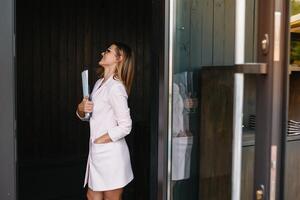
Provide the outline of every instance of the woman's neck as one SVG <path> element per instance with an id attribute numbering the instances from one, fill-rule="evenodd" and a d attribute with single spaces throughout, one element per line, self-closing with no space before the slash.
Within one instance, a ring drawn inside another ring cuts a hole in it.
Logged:
<path id="1" fill-rule="evenodd" d="M 115 70 L 111 70 L 111 68 L 106 68 L 104 71 L 104 77 L 103 75 L 104 81 L 105 81 L 115 73 Z"/>

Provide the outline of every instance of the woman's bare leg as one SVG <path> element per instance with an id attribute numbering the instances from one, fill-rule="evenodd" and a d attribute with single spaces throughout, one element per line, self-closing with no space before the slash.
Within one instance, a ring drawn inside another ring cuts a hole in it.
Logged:
<path id="1" fill-rule="evenodd" d="M 122 196 L 123 188 L 121 188 L 117 189 L 108 191 L 104 191 L 103 193 L 104 195 L 104 200 L 121 200 L 122 198 Z"/>
<path id="2" fill-rule="evenodd" d="M 87 195 L 87 199 L 90 200 L 103 200 L 103 192 L 94 191 L 89 188 L 88 187 Z"/>

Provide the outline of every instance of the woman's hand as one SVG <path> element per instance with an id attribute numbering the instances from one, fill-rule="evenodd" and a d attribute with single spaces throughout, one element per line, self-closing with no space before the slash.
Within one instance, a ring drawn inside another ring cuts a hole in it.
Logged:
<path id="1" fill-rule="evenodd" d="M 184 101 L 184 107 L 188 109 L 195 108 L 199 107 L 198 106 L 198 99 L 196 98 L 186 98 Z"/>
<path id="2" fill-rule="evenodd" d="M 100 144 L 112 142 L 111 138 L 110 137 L 108 134 L 108 133 L 105 134 L 95 139 L 94 142 L 96 144 Z"/>
<path id="3" fill-rule="evenodd" d="M 84 97 L 81 103 L 79 104 L 78 105 L 77 110 L 79 115 L 83 117 L 84 115 L 84 113 L 91 113 L 93 110 L 93 102 L 91 101 L 89 101 L 88 97 Z"/>

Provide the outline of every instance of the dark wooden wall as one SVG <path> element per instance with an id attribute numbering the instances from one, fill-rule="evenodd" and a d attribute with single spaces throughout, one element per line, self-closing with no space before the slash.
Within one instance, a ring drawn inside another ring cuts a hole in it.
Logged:
<path id="1" fill-rule="evenodd" d="M 286 144 L 285 157 L 285 183 L 284 199 L 300 199 L 300 193 L 298 189 L 300 184 L 300 161 L 299 157 L 300 147 L 300 136 L 296 135 L 294 136 L 292 135 L 288 137 Z M 300 75 L 299 71 L 291 71 L 289 78 L 289 89 L 288 120 L 300 121 L 300 86 L 299 88 L 300 80 Z"/>
<path id="2" fill-rule="evenodd" d="M 300 106 L 299 108 L 300 100 L 300 86 L 299 88 L 300 80 L 300 73 L 298 72 L 291 72 L 290 77 L 289 75 L 290 80 L 289 85 L 289 105 L 288 118 L 289 120 L 293 120 L 300 121 Z"/>
<path id="3" fill-rule="evenodd" d="M 231 172 L 232 168 L 231 164 L 232 158 L 232 117 L 233 95 L 233 84 L 234 80 L 233 73 L 233 68 L 227 67 L 213 67 L 211 66 L 202 68 L 201 73 L 201 92 L 200 105 L 201 111 L 200 122 L 201 126 L 200 133 L 200 170 L 199 199 L 218 199 L 223 200 L 231 198 Z M 300 135 L 291 135 L 286 137 L 285 166 L 285 185 L 284 198 L 287 200 L 300 198 L 299 185 L 300 187 L 300 175 L 299 171 L 300 161 L 299 155 L 300 147 Z M 250 200 L 254 198 L 253 190 L 254 182 L 255 137 L 255 131 L 243 131 L 242 162 L 241 199 L 246 200 Z M 300 73 L 296 72 L 292 72 L 290 78 L 289 119 L 300 121 L 299 108 L 299 82 Z M 253 80 L 247 80 L 245 87 L 245 91 L 251 89 L 250 84 Z"/>
<path id="4" fill-rule="evenodd" d="M 17 56 L 17 111 L 18 171 L 18 181 L 19 199 L 81 199 L 84 192 L 82 186 L 88 147 L 89 128 L 88 124 L 78 120 L 75 114 L 76 108 L 82 97 L 81 86 L 81 71 L 84 64 L 89 66 L 91 79 L 90 83 L 91 87 L 97 78 L 95 74 L 100 52 L 113 40 L 122 41 L 130 45 L 136 53 L 136 73 L 132 93 L 129 100 L 133 122 L 133 129 L 127 140 L 130 149 L 135 179 L 125 190 L 124 199 L 147 199 L 149 195 L 150 129 L 152 108 L 150 109 L 153 98 L 151 86 L 154 79 L 152 75 L 155 68 L 151 63 L 151 1 L 128 0 L 104 1 L 93 0 L 89 1 L 78 0 L 70 1 L 48 0 L 38 0 L 24 1 L 16 0 Z"/>
<path id="5" fill-rule="evenodd" d="M 300 193 L 299 189 L 300 183 L 300 169 L 299 171 L 300 161 L 299 155 L 300 149 L 300 137 L 298 136 L 290 136 L 286 145 L 286 149 L 285 168 L 285 187 L 284 196 L 285 200 L 294 199 L 300 199 Z"/>
<path id="6" fill-rule="evenodd" d="M 232 139 L 233 102 L 233 67 L 203 67 L 201 71 L 200 80 L 201 91 L 200 106 L 200 122 L 201 126 L 200 131 L 200 155 L 199 153 L 200 166 L 199 199 L 211 199 L 226 200 L 231 198 L 231 177 L 232 145 Z"/>
<path id="7" fill-rule="evenodd" d="M 211 199 L 226 200 L 231 198 L 231 191 L 232 187 L 231 183 L 232 173 L 232 164 L 233 114 L 233 101 L 234 69 L 232 66 L 215 67 L 211 66 L 207 67 L 203 67 L 200 74 L 201 97 L 200 100 L 200 125 L 201 123 L 199 144 L 200 150 L 199 158 L 200 162 L 200 168 L 199 199 Z M 254 132 L 244 131 L 243 136 L 241 182 L 241 199 L 246 200 L 253 199 L 254 150 L 255 136 Z M 249 77 L 245 77 L 245 91 L 249 91 L 254 87 L 250 84 L 254 80 L 250 80 Z M 245 99 L 246 107 L 253 106 Z M 250 95 L 245 95 L 245 98 L 252 96 Z"/>

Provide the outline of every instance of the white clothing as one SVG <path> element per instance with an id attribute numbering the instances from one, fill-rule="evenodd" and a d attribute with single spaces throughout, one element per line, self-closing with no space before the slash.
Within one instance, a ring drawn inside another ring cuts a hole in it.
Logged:
<path id="1" fill-rule="evenodd" d="M 173 114 L 172 118 L 173 122 L 173 134 L 172 134 L 175 138 L 180 132 L 184 132 L 184 124 L 183 115 L 184 105 L 182 97 L 181 97 L 178 85 L 175 83 L 173 83 Z"/>
<path id="2" fill-rule="evenodd" d="M 124 137 L 130 133 L 132 125 L 132 121 L 130 115 L 130 111 L 128 107 L 127 100 L 128 96 L 125 88 L 121 81 L 115 80 L 112 76 L 101 85 L 103 79 L 100 79 L 95 83 L 94 88 L 91 94 L 91 98 L 94 105 L 92 114 L 90 120 L 90 138 L 89 151 L 84 186 L 88 184 L 89 188 L 95 191 L 106 191 L 121 188 L 128 184 L 133 179 L 133 175 L 128 147 Z M 107 132 L 113 142 L 101 144 L 95 144 L 94 140 Z"/>

